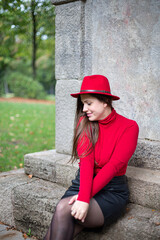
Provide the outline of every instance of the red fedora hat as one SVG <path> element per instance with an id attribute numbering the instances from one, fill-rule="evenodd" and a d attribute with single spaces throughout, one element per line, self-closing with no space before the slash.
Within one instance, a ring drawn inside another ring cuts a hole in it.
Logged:
<path id="1" fill-rule="evenodd" d="M 85 76 L 82 82 L 81 88 L 79 93 L 75 93 L 71 94 L 72 97 L 77 98 L 79 95 L 84 94 L 92 94 L 92 93 L 105 95 L 113 97 L 112 98 L 112 100 L 117 100 L 121 99 L 117 96 L 111 94 L 111 92 L 109 82 L 107 78 L 105 76 L 101 75 L 93 75 L 89 76 Z"/>

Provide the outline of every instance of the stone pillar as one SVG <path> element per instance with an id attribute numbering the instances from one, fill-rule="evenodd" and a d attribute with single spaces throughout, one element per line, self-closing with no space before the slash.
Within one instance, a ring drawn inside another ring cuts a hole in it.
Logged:
<path id="1" fill-rule="evenodd" d="M 160 25 L 159 2 L 156 0 L 145 0 L 141 1 L 131 0 L 112 1 L 90 0 L 83 1 L 77 0 L 52 0 L 52 3 L 56 5 L 56 77 L 57 81 L 56 92 L 56 152 L 69 154 L 71 151 L 71 147 L 75 107 L 76 100 L 71 98 L 69 93 L 78 91 L 80 87 L 84 75 L 99 74 L 107 76 L 110 82 L 112 93 L 122 98 L 114 104 L 117 112 L 138 122 L 140 129 L 140 133 L 139 138 L 145 140 L 160 141 L 160 119 L 159 115 L 160 111 L 160 100 L 159 96 L 160 82 L 160 73 L 159 75 L 160 63 L 159 59 L 160 53 L 159 47 L 160 45 Z"/>
<path id="2" fill-rule="evenodd" d="M 83 62 L 83 48 L 84 26 L 84 1 L 60 1 L 52 1 L 52 3 L 56 5 L 56 33 L 55 62 L 56 70 L 55 68 L 57 82 L 56 87 L 56 151 L 60 153 L 64 153 L 68 154 L 71 153 L 74 119 L 75 113 L 76 99 L 73 99 L 70 95 L 70 93 L 75 92 L 79 90 L 81 84 L 80 80 L 84 77 Z"/>

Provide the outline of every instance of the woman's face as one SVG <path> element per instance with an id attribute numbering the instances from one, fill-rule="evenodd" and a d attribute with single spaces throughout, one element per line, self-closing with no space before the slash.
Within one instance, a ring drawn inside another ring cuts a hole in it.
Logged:
<path id="1" fill-rule="evenodd" d="M 81 96 L 81 100 L 83 104 L 83 112 L 85 112 L 87 116 L 90 121 L 96 121 L 101 120 L 107 117 L 109 114 L 108 115 L 107 103 L 105 103 L 100 101 L 96 98 L 89 94 L 82 94 Z"/>

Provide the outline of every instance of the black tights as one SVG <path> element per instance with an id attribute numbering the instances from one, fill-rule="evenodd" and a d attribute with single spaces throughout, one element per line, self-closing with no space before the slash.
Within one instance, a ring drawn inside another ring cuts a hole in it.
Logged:
<path id="1" fill-rule="evenodd" d="M 60 201 L 57 206 L 54 214 L 49 228 L 44 240 L 73 240 L 73 239 L 82 229 L 86 227 L 89 228 L 101 227 L 104 223 L 104 217 L 102 212 L 98 204 L 95 199 L 92 198 L 90 202 L 89 207 L 88 213 L 84 223 L 75 219 L 71 214 L 71 205 L 68 204 L 69 200 L 73 197 L 68 197 L 61 200 Z"/>

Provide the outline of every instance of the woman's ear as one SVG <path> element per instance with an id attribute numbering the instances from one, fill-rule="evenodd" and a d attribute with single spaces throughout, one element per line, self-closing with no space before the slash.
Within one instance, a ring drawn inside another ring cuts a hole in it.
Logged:
<path id="1" fill-rule="evenodd" d="M 109 105 L 107 103 L 104 103 L 104 108 L 105 108 Z"/>

